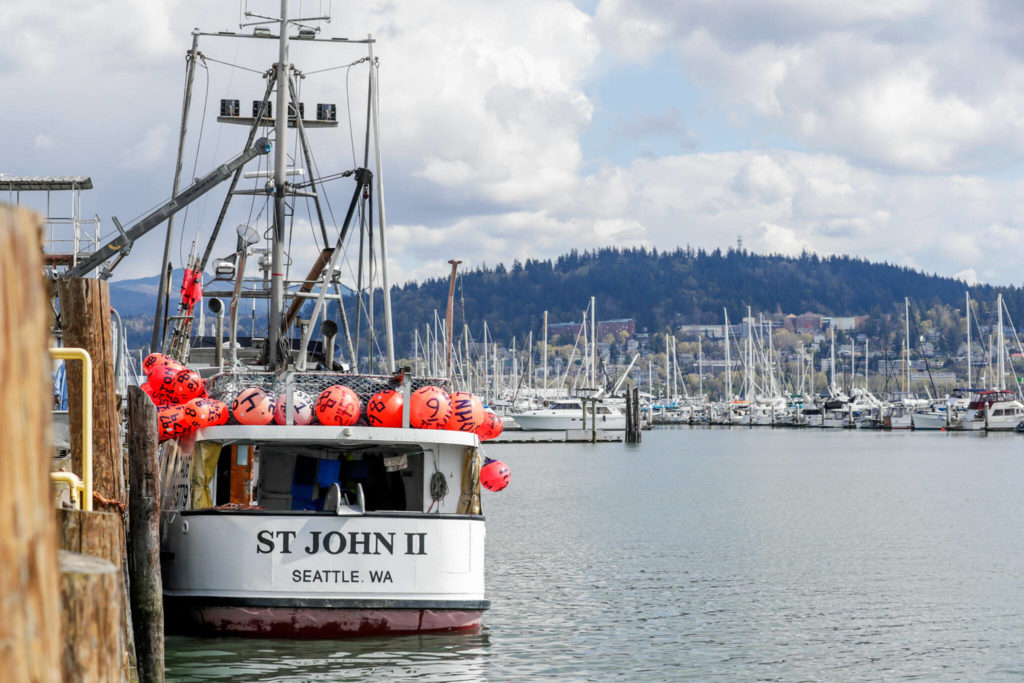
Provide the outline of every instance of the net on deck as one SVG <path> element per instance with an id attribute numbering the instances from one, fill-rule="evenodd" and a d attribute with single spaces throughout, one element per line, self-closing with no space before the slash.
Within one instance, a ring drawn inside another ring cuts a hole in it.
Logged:
<path id="1" fill-rule="evenodd" d="M 305 392 L 313 401 L 328 387 L 339 385 L 352 389 L 359 397 L 364 410 L 357 425 L 366 425 L 365 407 L 372 396 L 385 389 L 401 390 L 401 384 L 393 376 L 313 372 L 292 373 L 241 372 L 218 375 L 205 381 L 209 397 L 225 402 L 229 407 L 237 394 L 248 387 L 258 387 L 275 397 L 285 396 L 288 390 Z M 425 386 L 436 386 L 447 392 L 452 390 L 448 380 L 437 378 L 410 378 L 410 392 Z"/>

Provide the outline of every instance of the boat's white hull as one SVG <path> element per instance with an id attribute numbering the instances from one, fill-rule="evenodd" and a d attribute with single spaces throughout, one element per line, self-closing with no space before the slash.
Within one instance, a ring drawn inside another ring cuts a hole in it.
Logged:
<path id="1" fill-rule="evenodd" d="M 591 415 L 588 414 L 585 426 L 581 414 L 572 415 L 564 412 L 557 412 L 531 411 L 530 413 L 516 414 L 512 416 L 515 421 L 524 431 L 576 430 L 592 428 Z M 596 429 L 601 430 L 625 430 L 625 415 L 596 415 Z"/>
<path id="2" fill-rule="evenodd" d="M 913 429 L 918 430 L 943 430 L 950 426 L 947 422 L 948 418 L 946 412 L 940 413 L 916 413 L 912 414 L 912 421 Z"/>
<path id="3" fill-rule="evenodd" d="M 459 630 L 477 628 L 488 605 L 484 597 L 484 518 L 477 516 L 430 515 L 414 513 L 371 513 L 348 516 L 326 514 L 246 512 L 206 510 L 178 513 L 166 527 L 167 553 L 163 566 L 164 592 L 169 621 L 176 630 L 274 637 L 318 637 Z"/>

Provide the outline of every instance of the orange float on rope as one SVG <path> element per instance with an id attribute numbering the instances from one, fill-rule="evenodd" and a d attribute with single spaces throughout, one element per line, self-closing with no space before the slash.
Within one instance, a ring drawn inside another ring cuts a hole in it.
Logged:
<path id="1" fill-rule="evenodd" d="M 318 396 L 315 407 L 317 418 L 321 424 L 332 426 L 348 426 L 355 425 L 361 414 L 361 402 L 357 394 L 347 386 L 335 385 L 326 389 Z"/>
<path id="2" fill-rule="evenodd" d="M 314 407 L 312 399 L 304 392 L 300 390 L 293 390 L 293 400 L 292 421 L 294 425 L 308 425 L 312 420 Z M 286 425 L 286 407 L 287 397 L 283 393 L 276 401 L 274 416 L 274 421 L 279 425 Z"/>
<path id="3" fill-rule="evenodd" d="M 429 385 L 412 392 L 410 399 L 410 426 L 419 429 L 444 429 L 452 415 L 452 405 L 447 393 L 438 387 Z"/>
<path id="4" fill-rule="evenodd" d="M 376 427 L 402 427 L 403 399 L 402 394 L 392 389 L 385 389 L 372 396 L 368 402 L 366 409 L 367 419 L 370 425 Z"/>
<path id="5" fill-rule="evenodd" d="M 475 432 L 484 421 L 485 412 L 481 400 L 470 392 L 459 391 L 451 393 L 449 397 L 452 407 L 452 414 L 445 426 L 447 430 L 470 432 Z"/>
<path id="6" fill-rule="evenodd" d="M 488 490 L 497 492 L 505 488 L 510 483 L 510 470 L 506 464 L 501 461 L 488 458 L 485 463 L 480 472 L 480 483 Z"/>
<path id="7" fill-rule="evenodd" d="M 485 416 L 482 423 L 476 430 L 476 434 L 481 441 L 492 440 L 501 434 L 503 430 L 503 422 L 500 416 L 490 410 L 484 410 Z"/>
<path id="8" fill-rule="evenodd" d="M 244 389 L 236 395 L 231 407 L 232 414 L 239 423 L 245 425 L 267 425 L 273 420 L 274 412 L 274 400 L 262 389 L 258 387 L 249 387 Z"/>

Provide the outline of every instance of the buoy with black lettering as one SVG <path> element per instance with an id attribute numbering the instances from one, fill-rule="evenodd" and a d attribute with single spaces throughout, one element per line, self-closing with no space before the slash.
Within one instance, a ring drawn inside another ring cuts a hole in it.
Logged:
<path id="1" fill-rule="evenodd" d="M 375 427 L 402 427 L 403 395 L 393 389 L 385 389 L 373 395 L 367 403 L 366 413 L 369 424 Z"/>
<path id="2" fill-rule="evenodd" d="M 429 385 L 412 392 L 410 399 L 410 426 L 419 429 L 444 429 L 452 415 L 452 406 L 448 393 L 435 386 Z"/>
<path id="3" fill-rule="evenodd" d="M 312 421 L 314 408 L 312 400 L 308 394 L 300 390 L 293 390 L 293 400 L 292 421 L 294 425 L 307 425 Z M 286 415 L 286 405 L 287 397 L 283 393 L 276 401 L 274 416 L 275 423 L 279 425 L 283 425 L 287 424 Z"/>
<path id="4" fill-rule="evenodd" d="M 503 432 L 503 420 L 493 410 L 485 409 L 483 420 L 480 425 L 475 431 L 478 437 L 482 441 L 492 440 L 496 438 Z"/>
<path id="5" fill-rule="evenodd" d="M 483 487 L 491 491 L 495 492 L 503 490 L 510 483 L 510 469 L 503 461 L 486 458 L 485 463 L 481 469 L 480 474 L 480 482 Z"/>
<path id="6" fill-rule="evenodd" d="M 332 426 L 351 426 L 356 424 L 361 414 L 361 402 L 358 395 L 350 388 L 339 384 L 326 388 L 318 397 L 315 406 L 317 418 L 321 424 Z"/>
<path id="7" fill-rule="evenodd" d="M 484 410 L 483 405 L 479 398 L 470 392 L 458 391 L 450 394 L 449 396 L 452 407 L 452 414 L 446 424 L 445 429 L 456 431 L 475 432 L 484 420 Z"/>
<path id="8" fill-rule="evenodd" d="M 275 401 L 261 387 L 246 387 L 236 395 L 231 407 L 232 414 L 239 423 L 245 425 L 267 425 L 273 420 Z"/>

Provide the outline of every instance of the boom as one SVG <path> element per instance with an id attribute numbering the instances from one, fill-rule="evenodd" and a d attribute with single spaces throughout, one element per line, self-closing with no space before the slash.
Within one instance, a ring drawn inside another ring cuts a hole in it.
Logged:
<path id="1" fill-rule="evenodd" d="M 267 138 L 260 138 L 253 146 L 198 180 L 174 197 L 140 220 L 128 230 L 122 230 L 120 235 L 109 242 L 72 268 L 59 275 L 65 278 L 82 277 L 96 268 L 108 259 L 120 253 L 122 258 L 128 253 L 135 241 L 153 229 L 228 178 L 238 169 L 257 156 L 268 154 L 271 146 Z M 108 279 L 115 264 L 102 272 L 99 279 Z"/>

